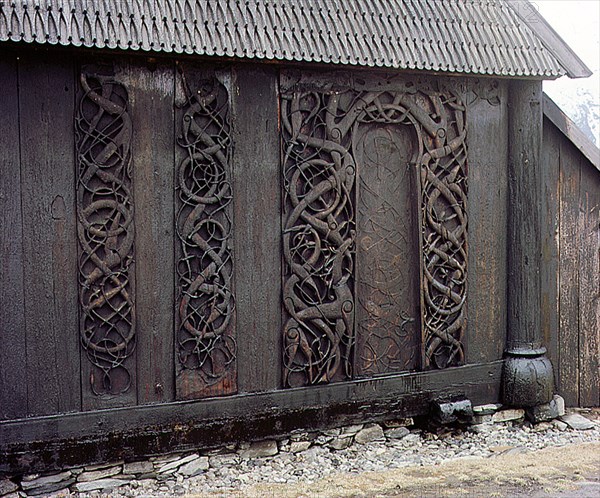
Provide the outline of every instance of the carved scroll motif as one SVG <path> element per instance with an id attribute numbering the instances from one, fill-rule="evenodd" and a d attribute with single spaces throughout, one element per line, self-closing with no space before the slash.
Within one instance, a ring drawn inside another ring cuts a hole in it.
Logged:
<path id="1" fill-rule="evenodd" d="M 283 160 L 285 197 L 283 242 L 286 273 L 283 296 L 287 319 L 284 330 L 284 382 L 286 386 L 307 385 L 351 378 L 354 374 L 355 320 L 354 275 L 362 269 L 355 269 L 355 239 L 363 241 L 368 225 L 378 232 L 375 238 L 389 243 L 392 230 L 376 222 L 355 227 L 355 176 L 358 168 L 360 189 L 370 187 L 360 176 L 362 167 L 384 168 L 385 164 L 366 164 L 368 140 L 386 140 L 400 150 L 402 146 L 392 129 L 410 127 L 413 141 L 407 154 L 419 178 L 420 194 L 413 199 L 416 206 L 420 205 L 421 277 L 423 343 L 412 344 L 406 337 L 419 332 L 410 326 L 417 318 L 401 311 L 391 321 L 389 333 L 379 334 L 382 328 L 381 303 L 360 303 L 371 316 L 359 323 L 358 332 L 370 336 L 363 338 L 358 360 L 365 375 L 417 367 L 414 348 L 422 349 L 423 367 L 442 368 L 463 363 L 462 336 L 465 328 L 466 270 L 466 141 L 465 108 L 457 93 L 437 90 L 431 84 L 420 88 L 412 82 L 387 82 L 383 91 L 340 89 L 315 90 L 294 86 L 282 95 Z M 361 206 L 373 200 L 359 194 Z M 413 348 L 410 352 L 400 361 L 402 348 Z M 366 129 L 372 126 L 373 138 L 366 138 Z M 404 265 L 418 265 L 418 261 L 402 261 Z M 391 290 L 387 297 L 395 299 Z"/>
<path id="2" fill-rule="evenodd" d="M 126 360 L 132 355 L 135 345 L 135 336 L 133 283 L 134 237 L 132 186 L 130 166 L 130 145 L 132 125 L 128 109 L 128 94 L 126 88 L 109 76 L 82 72 L 80 79 L 83 92 L 76 115 L 78 182 L 77 188 L 78 236 L 80 247 L 79 274 L 79 298 L 81 309 L 81 340 L 88 359 L 95 368 L 90 377 L 91 389 L 97 395 L 109 394 L 116 395 L 126 392 L 131 386 L 131 372 Z"/>
<path id="3" fill-rule="evenodd" d="M 208 387 L 220 382 L 235 368 L 236 345 L 233 333 L 234 301 L 232 289 L 232 236 L 231 207 L 232 193 L 229 168 L 231 145 L 227 89 L 215 77 L 204 79 L 190 87 L 182 72 L 182 84 L 185 88 L 185 101 L 181 108 L 181 127 L 177 143 L 185 152 L 177 171 L 178 202 L 177 231 L 180 242 L 180 256 L 177 267 L 179 281 L 178 316 L 178 355 L 181 369 L 189 371 L 193 370 L 203 386 Z"/>
<path id="4" fill-rule="evenodd" d="M 287 275 L 284 285 L 284 304 L 288 317 L 284 330 L 284 385 L 289 386 L 324 383 L 352 377 L 352 352 L 354 341 L 354 251 L 355 225 L 353 199 L 355 168 L 354 159 L 349 151 L 350 139 L 348 126 L 338 121 L 339 103 L 335 97 L 314 92 L 288 94 L 282 102 L 282 120 L 284 147 L 284 171 L 285 195 L 283 246 Z"/>

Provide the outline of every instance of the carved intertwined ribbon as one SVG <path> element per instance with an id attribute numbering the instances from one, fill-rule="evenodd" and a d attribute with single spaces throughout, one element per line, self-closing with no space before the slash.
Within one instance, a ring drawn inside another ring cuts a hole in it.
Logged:
<path id="1" fill-rule="evenodd" d="M 134 303 L 132 282 L 133 244 L 134 238 L 132 188 L 130 165 L 130 147 L 132 124 L 128 111 L 128 94 L 124 86 L 107 76 L 82 73 L 80 79 L 83 92 L 76 116 L 78 183 L 77 187 L 78 237 L 80 246 L 79 277 L 79 299 L 82 312 L 81 323 L 81 341 L 88 358 L 98 370 L 92 372 L 90 380 L 94 394 L 119 394 L 128 390 L 131 384 L 131 374 L 125 361 L 133 353 L 135 344 Z"/>
<path id="2" fill-rule="evenodd" d="M 283 240 L 285 261 L 288 273 L 284 286 L 284 306 L 289 316 L 284 331 L 284 384 L 290 386 L 330 382 L 337 377 L 347 378 L 352 376 L 352 349 L 354 342 L 354 307 L 353 286 L 355 225 L 352 195 L 354 188 L 355 165 L 346 143 L 348 139 L 335 122 L 337 100 L 318 93 L 295 94 L 283 100 L 282 117 L 285 153 L 284 160 L 285 192 L 286 196 Z"/>
<path id="3" fill-rule="evenodd" d="M 178 262 L 179 292 L 178 312 L 179 318 L 178 342 L 180 363 L 183 368 L 196 370 L 206 385 L 213 385 L 226 375 L 236 358 L 236 347 L 232 327 L 234 304 L 232 289 L 232 244 L 231 209 L 232 191 L 229 177 L 230 133 L 227 90 L 215 77 L 204 81 L 192 92 L 186 87 L 187 97 L 183 109 L 181 133 L 177 144 L 185 150 L 185 156 L 178 167 L 179 210 L 177 218 L 177 233 L 180 240 L 181 256 Z"/>
<path id="4" fill-rule="evenodd" d="M 420 161 L 421 181 L 422 235 L 423 267 L 422 290 L 424 304 L 425 366 L 440 368 L 458 365 L 464 361 L 462 338 L 466 326 L 465 307 L 467 292 L 467 160 L 465 108 L 458 97 L 435 95 L 431 97 L 432 109 L 430 115 L 435 119 L 427 129 L 429 136 L 427 148 Z"/>
<path id="5" fill-rule="evenodd" d="M 340 91 L 292 90 L 282 95 L 282 127 L 284 151 L 284 186 L 285 194 L 283 243 L 286 272 L 283 295 L 287 319 L 284 329 L 284 385 L 291 386 L 321 383 L 352 377 L 352 356 L 355 339 L 354 324 L 354 259 L 355 223 L 354 214 L 355 140 L 361 124 L 412 125 L 416 134 L 414 164 L 420 174 L 421 238 L 424 357 L 424 366 L 442 368 L 463 362 L 462 335 L 465 327 L 464 308 L 466 297 L 466 138 L 465 109 L 457 95 L 428 88 L 423 91 L 410 82 L 396 85 L 397 90 L 375 92 L 350 90 Z M 401 314 L 400 333 L 413 318 Z M 393 365 L 395 356 L 377 361 L 385 365 Z"/>

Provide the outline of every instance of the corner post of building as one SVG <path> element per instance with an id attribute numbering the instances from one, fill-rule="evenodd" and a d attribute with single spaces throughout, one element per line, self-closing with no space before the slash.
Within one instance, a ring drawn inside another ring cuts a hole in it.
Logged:
<path id="1" fill-rule="evenodd" d="M 552 367 L 542 343 L 541 316 L 541 194 L 542 96 L 542 82 L 537 80 L 513 80 L 510 85 L 509 102 L 509 148 L 508 258 L 508 290 L 507 301 L 508 307 L 507 336 L 502 385 L 503 402 L 508 406 L 533 407 L 550 402 L 553 396 L 554 384 Z"/>

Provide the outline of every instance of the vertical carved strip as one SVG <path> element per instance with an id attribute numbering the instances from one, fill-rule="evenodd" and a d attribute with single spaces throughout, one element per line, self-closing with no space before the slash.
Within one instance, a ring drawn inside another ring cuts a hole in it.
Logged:
<path id="1" fill-rule="evenodd" d="M 134 236 L 132 186 L 130 167 L 130 143 L 132 132 L 132 124 L 128 110 L 128 94 L 126 88 L 108 75 L 84 72 L 79 76 L 83 92 L 76 115 L 78 182 L 77 188 L 78 236 L 80 248 L 79 271 L 79 298 L 81 309 L 80 325 L 82 346 L 93 367 L 90 379 L 92 392 L 97 395 L 118 395 L 130 390 L 132 377 L 127 360 L 135 350 L 135 322 L 133 286 Z"/>
<path id="2" fill-rule="evenodd" d="M 213 75 L 197 79 L 192 71 L 187 75 L 181 71 L 180 82 L 184 90 L 183 102 L 178 113 L 180 131 L 177 141 L 182 158 L 179 164 L 176 178 L 178 193 L 177 233 L 180 241 L 180 255 L 177 266 L 179 294 L 177 306 L 178 324 L 178 366 L 177 393 L 179 399 L 236 392 L 235 362 L 236 358 L 236 344 L 234 334 L 234 301 L 232 279 L 232 241 L 230 163 L 231 145 L 227 88 Z"/>
<path id="3" fill-rule="evenodd" d="M 425 367 L 443 368 L 462 364 L 464 360 L 462 340 L 466 326 L 467 266 L 467 219 L 466 210 L 467 188 L 467 158 L 465 108 L 457 97 L 431 95 L 429 138 L 425 143 L 426 151 L 420 160 L 421 178 L 422 281 L 424 337 L 425 341 Z"/>
<path id="4" fill-rule="evenodd" d="M 355 234 L 354 195 L 355 162 L 348 150 L 350 144 L 349 129 L 346 123 L 337 121 L 339 98 L 314 92 L 285 95 L 282 102 L 282 127 L 284 150 L 284 225 L 283 238 L 286 275 L 284 282 L 284 304 L 288 319 L 284 328 L 284 385 L 288 387 L 325 383 L 352 377 L 352 354 L 354 342 L 354 247 Z"/>

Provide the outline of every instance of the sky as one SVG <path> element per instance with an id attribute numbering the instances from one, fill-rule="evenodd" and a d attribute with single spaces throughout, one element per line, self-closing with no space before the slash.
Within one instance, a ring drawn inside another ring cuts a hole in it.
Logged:
<path id="1" fill-rule="evenodd" d="M 532 0 L 533 5 L 594 73 L 591 77 L 583 79 L 570 79 L 566 76 L 554 81 L 544 81 L 544 90 L 572 119 L 578 102 L 589 99 L 594 112 L 595 116 L 590 118 L 590 127 L 595 137 L 596 145 L 600 145 L 600 125 L 599 121 L 600 112 L 600 0 Z"/>

